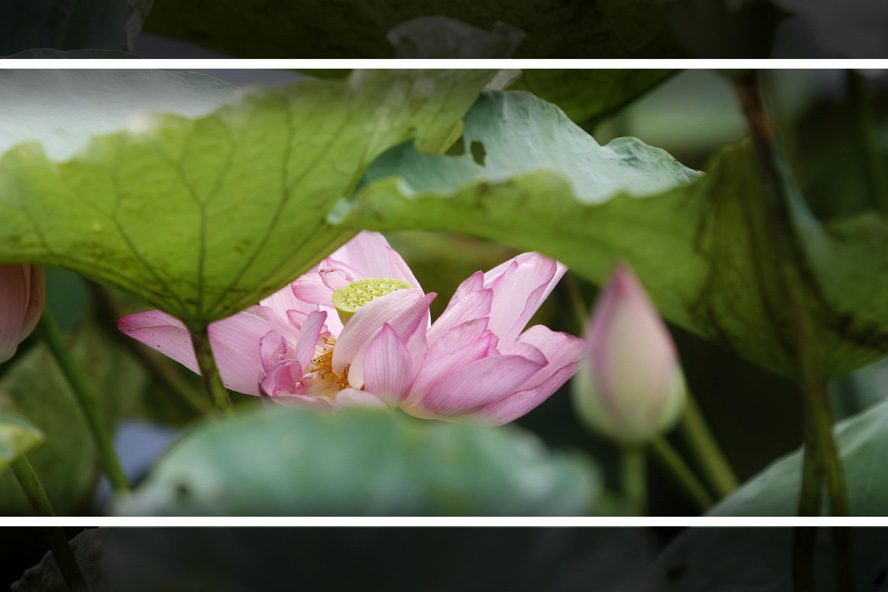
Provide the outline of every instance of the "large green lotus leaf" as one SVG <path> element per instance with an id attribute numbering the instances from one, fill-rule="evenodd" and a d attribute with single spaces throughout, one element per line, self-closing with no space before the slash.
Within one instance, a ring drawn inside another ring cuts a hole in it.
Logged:
<path id="1" fill-rule="evenodd" d="M 457 156 L 421 155 L 406 144 L 384 154 L 372 167 L 350 204 L 344 202 L 331 218 L 358 227 L 378 230 L 423 229 L 454 231 L 499 240 L 522 249 L 543 251 L 593 282 L 603 283 L 618 258 L 631 263 L 667 319 L 770 369 L 789 376 L 796 376 L 790 321 L 772 243 L 759 174 L 751 150 L 744 144 L 724 150 L 713 159 L 705 176 L 685 168 L 662 150 L 652 148 L 633 138 L 620 138 L 603 147 L 569 120 L 558 108 L 525 93 L 487 93 L 465 118 L 464 154 Z M 802 303 L 812 322 L 823 373 L 836 377 L 881 357 L 888 348 L 888 302 L 879 296 L 888 290 L 888 258 L 865 255 L 888 252 L 888 232 L 883 219 L 873 216 L 824 227 L 802 209 L 797 198 L 793 203 L 795 234 L 801 254 L 790 271 L 801 288 Z"/>
<path id="2" fill-rule="evenodd" d="M 582 123 L 609 115 L 654 88 L 674 73 L 670 70 L 629 70 L 617 69 L 583 70 L 531 69 L 525 69 L 515 84 L 510 87 L 511 90 L 526 90 L 545 100 L 556 104 L 575 122 Z"/>
<path id="3" fill-rule="evenodd" d="M 222 423 L 210 421 L 196 427 L 163 456 L 132 496 L 120 501 L 116 513 L 132 515 L 568 515 L 589 513 L 601 486 L 596 468 L 583 456 L 549 453 L 537 438 L 515 427 L 490 428 L 472 427 L 416 419 L 377 410 L 348 409 L 333 415 L 310 409 L 269 408 Z"/>
<path id="4" fill-rule="evenodd" d="M 23 418 L 16 415 L 0 411 L 0 474 L 11 463 L 21 456 L 42 443 L 45 438 L 41 430 Z"/>
<path id="5" fill-rule="evenodd" d="M 88 504 L 99 473 L 99 458 L 85 420 L 75 397 L 50 353 L 43 345 L 38 345 L 16 359 L 0 381 L 0 410 L 28 418 L 45 436 L 45 444 L 27 454 L 44 488 L 57 514 L 79 513 L 90 509 Z M 72 352 L 100 400 L 110 429 L 141 393 L 145 385 L 145 373 L 121 349 L 117 347 L 92 324 L 85 324 L 73 337 Z M 6 470 L 0 476 L 0 514 L 33 514 L 32 509 L 11 472 Z"/>
<path id="6" fill-rule="evenodd" d="M 220 106 L 236 88 L 213 77 L 197 73 L 142 70 L 0 70 L 0 154 L 25 141 L 39 141 L 51 160 L 68 160 L 92 135 L 107 134 L 122 130 L 130 118 L 143 111 L 161 111 L 191 117 L 205 116 Z M 55 58 L 83 52 L 27 52 L 42 58 Z"/>
<path id="7" fill-rule="evenodd" d="M 391 2 L 376 0 L 355 0 L 333 3 L 316 0 L 281 2 L 277 0 L 255 0 L 247 4 L 237 0 L 156 0 L 145 30 L 171 38 L 186 40 L 235 57 L 272 58 L 295 56 L 306 58 L 395 58 L 397 52 L 386 37 L 393 28 L 420 17 L 444 16 L 490 32 L 498 22 L 521 29 L 526 35 L 513 57 L 522 58 L 571 58 L 684 57 L 669 34 L 657 0 L 533 0 L 482 2 L 467 0 L 434 0 Z"/>
<path id="8" fill-rule="evenodd" d="M 136 295 L 197 327 L 239 311 L 280 288 L 348 239 L 354 232 L 325 223 L 327 212 L 341 195 L 350 193 L 368 164 L 385 149 L 414 137 L 424 150 L 444 150 L 460 132 L 461 118 L 496 71 L 357 71 L 344 81 L 304 80 L 282 88 L 242 90 L 210 115 L 196 119 L 167 114 L 145 114 L 130 120 L 125 130 L 106 136 L 94 136 L 70 161 L 54 163 L 39 143 L 19 144 L 0 158 L 0 261 L 48 264 L 62 267 Z M 93 99 L 100 109 L 101 94 Z"/>
<path id="9" fill-rule="evenodd" d="M 79 0 L 75 2 L 60 2 L 53 0 L 32 0 L 28 2 L 5 2 L 0 5 L 0 55 L 8 55 L 32 48 L 52 48 L 62 50 L 100 49 L 111 50 L 130 50 L 151 7 L 153 0 Z"/>

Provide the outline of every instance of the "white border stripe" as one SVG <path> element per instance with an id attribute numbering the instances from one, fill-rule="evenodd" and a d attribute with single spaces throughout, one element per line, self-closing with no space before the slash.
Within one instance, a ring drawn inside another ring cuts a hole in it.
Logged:
<path id="1" fill-rule="evenodd" d="M 0 527 L 45 526 L 84 527 L 325 527 L 607 527 L 809 527 L 888 527 L 888 517 L 644 517 L 489 517 L 485 518 L 467 517 L 186 517 L 92 517 L 88 516 L 48 517 L 4 517 L 0 518 Z"/>
<path id="2" fill-rule="evenodd" d="M 8 59 L 0 61 L 0 69 L 254 69 L 504 69 L 758 69 L 888 69 L 888 60 L 884 59 L 632 59 L 420 59 L 412 60 L 378 59 L 184 59 Z"/>

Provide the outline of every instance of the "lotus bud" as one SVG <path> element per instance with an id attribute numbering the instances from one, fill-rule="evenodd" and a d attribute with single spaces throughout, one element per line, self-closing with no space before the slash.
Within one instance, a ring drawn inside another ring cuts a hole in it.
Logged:
<path id="1" fill-rule="evenodd" d="M 0 265 L 0 363 L 7 361 L 15 354 L 17 347 L 35 328 L 43 310 L 45 299 L 45 275 L 42 267 L 27 265 Z"/>
<path id="2" fill-rule="evenodd" d="M 615 269 L 607 286 L 600 295 L 586 332 L 586 353 L 572 384 L 574 406 L 582 422 L 589 428 L 622 445 L 631 446 L 642 444 L 673 427 L 681 415 L 686 397 L 686 387 L 674 344 L 666 327 L 632 270 L 625 264 Z"/>

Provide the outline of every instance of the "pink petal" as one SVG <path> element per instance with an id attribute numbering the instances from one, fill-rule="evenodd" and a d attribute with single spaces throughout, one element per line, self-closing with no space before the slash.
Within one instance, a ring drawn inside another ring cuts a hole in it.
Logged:
<path id="1" fill-rule="evenodd" d="M 493 300 L 493 290 L 485 289 L 473 293 L 458 301 L 452 299 L 445 310 L 429 329 L 428 340 L 430 347 L 434 347 L 436 342 L 444 335 L 466 322 L 487 317 L 490 313 Z"/>
<path id="2" fill-rule="evenodd" d="M 262 362 L 260 344 L 263 337 L 273 330 L 285 334 L 293 329 L 274 322 L 265 309 L 258 306 L 211 324 L 208 331 L 213 352 L 222 380 L 226 387 L 239 392 L 255 395 L 259 395 L 259 381 L 265 373 Z M 161 311 L 150 311 L 121 319 L 118 324 L 121 331 L 184 365 L 194 372 L 199 373 L 189 333 L 182 322 Z"/>
<path id="3" fill-rule="evenodd" d="M 302 311 L 294 310 L 288 310 L 286 314 L 287 319 L 293 327 L 297 329 L 301 329 L 308 317 L 308 313 Z M 318 307 L 314 307 L 316 311 Z"/>
<path id="4" fill-rule="evenodd" d="M 274 397 L 284 394 L 293 394 L 296 390 L 296 385 L 303 377 L 303 368 L 296 360 L 288 360 L 275 365 L 262 380 L 260 386 L 262 392 L 269 396 Z"/>
<path id="5" fill-rule="evenodd" d="M 7 361 L 15 354 L 18 345 L 22 340 L 22 330 L 30 298 L 31 272 L 27 265 L 0 265 L 0 363 Z"/>
<path id="6" fill-rule="evenodd" d="M 381 233 L 362 231 L 351 240 L 332 254 L 330 258 L 346 264 L 361 274 L 363 278 L 381 278 L 392 277 L 392 269 L 389 257 L 388 243 Z"/>
<path id="7" fill-rule="evenodd" d="M 533 315 L 545 299 L 551 292 L 566 270 L 562 264 L 536 253 L 531 252 L 520 255 L 485 274 L 485 287 L 493 288 L 494 298 L 491 308 L 489 328 L 503 341 L 511 342 L 515 340 Z"/>
<path id="8" fill-rule="evenodd" d="M 479 318 L 467 321 L 449 330 L 445 334 L 438 333 L 434 342 L 429 347 L 429 356 L 433 358 L 437 358 L 448 354 L 460 348 L 470 344 L 477 343 L 485 334 L 489 333 L 487 328 L 488 318 Z"/>
<path id="9" fill-rule="evenodd" d="M 290 286 L 295 298 L 310 304 L 315 308 L 329 312 L 326 325 L 331 334 L 338 335 L 343 327 L 336 311 L 332 304 L 332 295 L 335 290 L 363 277 L 358 273 L 346 268 L 345 264 L 335 261 L 330 257 L 318 268 L 299 277 Z M 333 263 L 333 268 L 328 264 Z"/>
<path id="10" fill-rule="evenodd" d="M 296 300 L 313 305 L 332 306 L 332 290 L 324 283 L 322 277 L 316 270 L 305 274 L 296 279 L 290 286 Z"/>
<path id="11" fill-rule="evenodd" d="M 306 315 L 318 308 L 315 305 L 306 301 L 298 299 L 293 292 L 291 285 L 288 285 L 280 290 L 262 300 L 259 304 L 271 310 L 282 320 L 286 320 L 290 311 Z"/>
<path id="12" fill-rule="evenodd" d="M 313 312 L 320 312 L 325 314 L 325 321 L 323 326 L 321 332 L 327 332 L 336 337 L 342 330 L 343 326 L 334 308 L 317 306 Z M 288 311 L 287 316 L 288 321 L 296 328 L 301 330 L 308 318 L 308 314 L 297 311 Z"/>
<path id="13" fill-rule="evenodd" d="M 406 397 L 414 380 L 414 369 L 410 353 L 387 322 L 368 348 L 364 358 L 364 385 L 367 391 L 375 395 L 393 407 L 398 406 Z"/>
<path id="14" fill-rule="evenodd" d="M 353 269 L 345 263 L 339 262 L 331 257 L 327 259 L 318 271 L 318 274 L 322 282 L 330 291 L 330 298 L 327 303 L 332 302 L 332 293 L 338 289 L 342 288 L 359 279 L 365 279 L 359 271 Z"/>
<path id="15" fill-rule="evenodd" d="M 496 348 L 497 338 L 492 333 L 488 333 L 481 338 L 445 355 L 433 355 L 427 357 L 415 380 L 408 399 L 405 404 L 409 406 L 419 401 L 429 390 L 440 382 L 447 376 L 476 361 L 491 355 L 497 355 Z"/>
<path id="16" fill-rule="evenodd" d="M 334 350 L 332 364 L 334 372 L 342 374 L 346 366 L 353 363 L 356 356 L 367 348 L 384 323 L 388 322 L 404 342 L 416 327 L 423 316 L 428 313 L 428 304 L 434 296 L 429 297 L 423 296 L 421 290 L 415 289 L 399 290 L 370 302 L 362 307 L 353 315 L 340 334 Z"/>
<path id="17" fill-rule="evenodd" d="M 260 357 L 264 371 L 267 372 L 285 358 L 289 357 L 290 349 L 288 342 L 276 331 L 271 331 L 260 339 L 259 348 L 260 346 Z"/>
<path id="18" fill-rule="evenodd" d="M 388 323 L 401 341 L 405 345 L 413 360 L 419 362 L 426 349 L 425 333 L 427 332 L 429 313 L 429 303 L 435 298 L 436 294 L 432 293 L 422 297 L 415 305 L 391 318 Z M 348 378 L 349 384 L 355 388 L 361 388 L 364 383 L 363 372 L 364 368 L 363 359 L 367 349 L 372 341 L 372 337 L 355 355 L 351 362 Z M 334 359 L 336 354 L 334 349 Z"/>
<path id="19" fill-rule="evenodd" d="M 522 350 L 517 348 L 529 345 L 540 351 L 547 361 L 546 365 L 540 370 L 538 374 L 532 377 L 523 385 L 522 389 L 533 388 L 547 379 L 556 370 L 569 365 L 574 365 L 585 357 L 588 351 L 586 341 L 578 337 L 560 332 L 555 332 L 542 325 L 535 325 L 521 334 L 515 343 L 501 346 L 501 352 L 505 355 L 516 354 L 523 355 Z"/>
<path id="20" fill-rule="evenodd" d="M 338 338 L 344 327 L 338 315 L 338 311 L 332 307 L 327 308 L 325 307 L 320 307 L 320 310 L 326 312 L 327 314 L 325 322 L 326 331 L 328 332 L 333 336 Z"/>
<path id="21" fill-rule="evenodd" d="M 484 272 L 478 271 L 460 284 L 456 290 L 448 306 L 465 298 L 469 295 L 480 290 L 484 287 Z"/>
<path id="22" fill-rule="evenodd" d="M 418 327 L 407 339 L 404 344 L 411 357 L 414 369 L 418 369 L 421 365 L 426 356 L 428 351 L 427 340 L 427 332 L 428 322 L 424 323 L 421 321 Z M 426 310 L 423 318 L 430 319 L 430 313 Z M 430 301 L 435 295 L 431 295 Z"/>
<path id="23" fill-rule="evenodd" d="M 471 423 L 477 423 L 487 425 L 501 425 L 512 421 L 524 415 L 545 401 L 575 374 L 579 362 L 584 358 L 586 349 L 585 341 L 576 337 L 562 333 L 554 332 L 543 326 L 534 326 L 524 333 L 519 339 L 535 346 L 547 356 L 548 363 L 522 385 L 521 390 L 503 399 L 481 407 L 463 416 L 450 420 Z"/>
<path id="24" fill-rule="evenodd" d="M 197 374 L 199 371 L 190 335 L 184 324 L 176 318 L 159 310 L 154 310 L 129 316 L 119 320 L 118 327 L 122 332 L 174 360 Z M 260 372 L 262 368 L 260 360 L 259 368 Z M 264 334 L 256 338 L 261 339 Z"/>
<path id="25" fill-rule="evenodd" d="M 352 407 L 375 408 L 389 410 L 388 404 L 380 398 L 369 392 L 356 389 L 344 389 L 337 394 L 332 406 L 332 412 L 337 413 L 343 409 Z"/>
<path id="26" fill-rule="evenodd" d="M 463 423 L 469 423 L 493 426 L 502 425 L 523 416 L 537 407 L 545 401 L 571 378 L 576 373 L 578 362 L 558 369 L 534 388 L 520 391 L 508 396 L 501 400 L 481 407 L 473 412 L 457 417 L 448 418 L 448 420 Z"/>
<path id="27" fill-rule="evenodd" d="M 421 289 L 420 283 L 414 275 L 409 267 L 397 251 L 388 246 L 386 248 L 388 254 L 391 273 L 388 277 L 404 280 L 413 287 Z"/>
<path id="28" fill-rule="evenodd" d="M 302 368 L 307 368 L 312 359 L 315 355 L 317 346 L 323 326 L 327 316 L 326 312 L 318 311 L 314 311 L 308 317 L 298 335 L 295 355 L 295 359 L 299 362 Z"/>
<path id="29" fill-rule="evenodd" d="M 540 369 L 541 364 L 515 355 L 513 356 L 496 356 L 483 358 L 457 370 L 444 378 L 429 390 L 415 406 L 404 409 L 409 413 L 418 417 L 435 418 L 464 414 L 479 407 L 502 399 L 515 392 L 517 388 Z"/>
<path id="30" fill-rule="evenodd" d="M 500 344 L 499 351 L 500 355 L 517 355 L 534 362 L 543 368 L 548 364 L 548 360 L 540 349 L 531 344 L 520 341 L 517 341 L 510 344 Z"/>

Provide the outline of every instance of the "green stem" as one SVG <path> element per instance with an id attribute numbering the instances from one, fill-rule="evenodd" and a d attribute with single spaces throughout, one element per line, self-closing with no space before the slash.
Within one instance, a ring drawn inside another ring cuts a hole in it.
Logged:
<path id="1" fill-rule="evenodd" d="M 877 208 L 884 214 L 888 214 L 888 177 L 877 131 L 878 125 L 869 93 L 866 80 L 864 76 L 853 70 L 848 70 L 848 88 L 852 106 L 858 139 L 864 155 L 863 162 L 866 173 L 868 186 Z"/>
<path id="2" fill-rule="evenodd" d="M 726 497 L 735 491 L 738 486 L 738 480 L 705 420 L 703 415 L 691 393 L 688 393 L 684 414 L 679 427 L 680 432 L 691 452 L 713 488 L 720 498 Z"/>
<path id="3" fill-rule="evenodd" d="M 134 339 L 128 337 L 117 329 L 117 321 L 122 315 L 106 287 L 91 281 L 86 281 L 95 302 L 94 315 L 99 325 L 106 333 L 112 339 L 121 347 L 125 348 L 161 385 L 163 391 L 173 393 L 183 401 L 194 411 L 201 414 L 207 413 L 209 409 L 208 403 L 198 391 L 184 382 L 166 362 L 168 358 L 152 355 L 155 354 Z"/>
<path id="4" fill-rule="evenodd" d="M 41 529 L 44 538 L 49 546 L 58 567 L 69 589 L 76 592 L 83 592 L 88 590 L 86 583 L 62 529 L 56 526 Z M 54 517 L 55 513 L 41 483 L 25 455 L 21 455 L 10 463 L 13 473 L 26 497 L 37 515 L 41 516 Z"/>
<path id="5" fill-rule="evenodd" d="M 696 476 L 664 437 L 656 437 L 651 443 L 655 459 L 668 471 L 675 481 L 698 507 L 701 512 L 706 512 L 714 503 L 712 497 Z"/>
<path id="6" fill-rule="evenodd" d="M 821 468 L 827 481 L 831 508 L 834 515 L 847 515 L 848 507 L 841 466 L 832 430 L 833 420 L 826 392 L 826 385 L 819 363 L 819 349 L 816 334 L 799 286 L 802 281 L 798 269 L 804 266 L 804 253 L 799 252 L 793 240 L 792 224 L 788 209 L 789 198 L 782 178 L 776 166 L 772 146 L 772 131 L 758 93 L 757 79 L 754 74 L 737 82 L 738 94 L 749 124 L 753 145 L 763 177 L 763 184 L 766 189 L 765 204 L 767 210 L 768 238 L 776 260 L 782 306 L 788 313 L 789 338 L 799 369 L 799 382 L 803 390 L 806 444 L 818 458 L 816 466 Z M 811 493 L 805 491 L 805 484 L 814 485 L 814 479 L 803 480 L 802 498 L 813 497 Z"/>
<path id="7" fill-rule="evenodd" d="M 56 516 L 44 489 L 26 456 L 22 455 L 10 463 L 12 471 L 27 499 L 37 515 L 42 516 Z"/>
<path id="8" fill-rule="evenodd" d="M 814 457 L 811 478 L 807 473 L 807 468 L 803 467 L 803 483 L 799 509 L 809 512 L 813 516 L 819 515 L 824 480 L 831 511 L 834 516 L 849 516 L 849 510 L 843 472 L 833 431 L 833 420 L 825 381 L 821 379 L 815 365 L 809 363 L 805 365 L 803 388 L 805 394 L 807 415 L 805 454 L 805 463 L 808 464 L 808 448 L 812 450 L 810 456 Z M 835 545 L 836 579 L 838 591 L 853 590 L 852 554 L 848 528 L 832 528 Z M 814 493 L 806 494 L 805 485 L 816 489 Z M 811 541 L 809 552 L 813 558 L 815 542 Z"/>
<path id="9" fill-rule="evenodd" d="M 808 432 L 814 428 L 812 422 L 805 420 L 805 444 L 803 448 L 803 468 L 801 494 L 799 500 L 797 512 L 799 516 L 818 516 L 821 510 L 823 487 L 823 473 L 820 464 L 820 456 L 816 450 L 816 438 Z M 794 532 L 792 553 L 793 557 L 793 580 L 795 592 L 814 592 L 814 568 L 813 564 L 817 533 L 817 527 L 797 527 Z"/>
<path id="10" fill-rule="evenodd" d="M 817 444 L 818 440 L 813 433 L 813 422 L 806 419 L 804 429 L 803 461 L 801 494 L 799 499 L 797 512 L 799 516 L 819 516 L 821 512 L 824 476 L 823 469 L 820 459 L 820 455 L 817 451 Z"/>
<path id="11" fill-rule="evenodd" d="M 643 446 L 625 446 L 621 452 L 620 476 L 625 497 L 633 509 L 640 515 L 645 514 L 646 502 L 646 491 L 647 487 L 645 450 Z"/>
<path id="12" fill-rule="evenodd" d="M 196 357 L 205 389 L 218 416 L 232 417 L 234 413 L 232 404 L 227 391 L 222 382 L 214 359 L 210 342 L 206 327 L 199 328 L 189 327 L 191 337 Z"/>
<path id="13" fill-rule="evenodd" d="M 815 380 L 804 385 L 808 421 L 811 425 L 809 430 L 806 430 L 806 436 L 813 439 L 813 449 L 818 458 L 817 469 L 821 471 L 826 482 L 826 486 L 831 512 L 835 516 L 849 516 L 849 510 L 843 472 L 833 431 L 833 420 L 827 393 L 826 383 L 821 380 Z M 819 507 L 817 512 L 813 515 L 819 514 Z"/>
<path id="14" fill-rule="evenodd" d="M 66 344 L 59 328 L 47 306 L 44 310 L 38 325 L 38 331 L 50 350 L 73 392 L 86 419 L 104 467 L 107 476 L 115 492 L 127 492 L 129 488 L 114 447 L 98 398 Z"/>
<path id="15" fill-rule="evenodd" d="M 776 266 L 780 305 L 787 313 L 788 341 L 798 365 L 798 379 L 803 392 L 805 427 L 805 456 L 798 512 L 819 515 L 823 483 L 825 479 L 832 515 L 848 516 L 848 504 L 842 468 L 833 432 L 833 420 L 826 391 L 826 382 L 822 374 L 817 336 L 800 287 L 804 280 L 805 255 L 795 242 L 792 222 L 789 210 L 790 197 L 787 192 L 787 185 L 792 179 L 782 177 L 776 163 L 771 125 L 760 99 L 757 78 L 754 72 L 749 76 L 735 81 L 737 93 L 747 120 L 765 191 L 763 198 L 767 228 L 766 239 L 771 247 Z M 815 534 L 796 533 L 793 570 L 797 589 L 804 590 L 811 583 Z M 849 543 L 846 532 L 836 528 L 833 532 L 836 537 L 835 551 L 837 584 L 840 590 L 853 590 Z"/>

